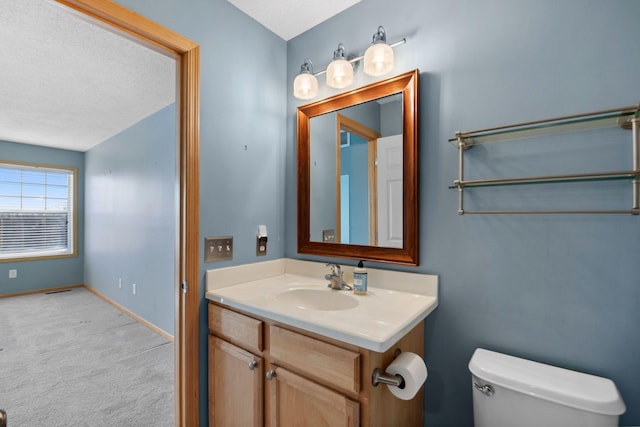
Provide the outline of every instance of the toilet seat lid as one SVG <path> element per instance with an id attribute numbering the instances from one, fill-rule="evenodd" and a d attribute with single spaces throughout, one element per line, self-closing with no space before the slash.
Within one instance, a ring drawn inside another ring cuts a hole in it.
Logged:
<path id="1" fill-rule="evenodd" d="M 626 408 L 617 388 L 613 382 L 609 379 L 536 362 L 479 348 L 474 353 L 469 363 L 469 369 L 475 376 L 484 381 L 532 396 L 537 397 L 567 406 L 605 415 L 619 415 L 625 412 Z"/>

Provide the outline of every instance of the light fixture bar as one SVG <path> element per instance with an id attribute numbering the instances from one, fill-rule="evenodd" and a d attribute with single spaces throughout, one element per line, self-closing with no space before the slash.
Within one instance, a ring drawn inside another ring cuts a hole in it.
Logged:
<path id="1" fill-rule="evenodd" d="M 406 38 L 403 38 L 389 45 L 392 48 L 406 43 Z M 348 62 L 353 63 L 357 62 L 363 59 L 365 55 L 361 55 L 350 59 L 347 59 Z M 316 76 L 316 77 L 326 73 L 328 69 L 324 69 L 322 70 L 317 72 L 312 75 Z"/>

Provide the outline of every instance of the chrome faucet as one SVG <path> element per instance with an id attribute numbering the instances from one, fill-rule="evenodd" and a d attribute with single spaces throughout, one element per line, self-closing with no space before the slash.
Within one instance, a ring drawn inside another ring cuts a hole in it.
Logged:
<path id="1" fill-rule="evenodd" d="M 342 275 L 343 275 L 340 265 L 328 263 L 325 265 L 331 268 L 331 273 L 325 275 L 325 279 L 329 280 L 331 282 L 327 286 L 335 290 L 342 290 L 346 289 L 348 290 L 352 290 L 352 287 L 347 284 L 344 280 Z"/>

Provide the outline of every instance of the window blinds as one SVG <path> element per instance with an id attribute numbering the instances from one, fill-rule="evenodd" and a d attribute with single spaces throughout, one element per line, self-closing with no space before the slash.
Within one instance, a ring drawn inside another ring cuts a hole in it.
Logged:
<path id="1" fill-rule="evenodd" d="M 65 255 L 74 253 L 74 211 L 74 170 L 0 163 L 0 258 L 17 258 Z"/>

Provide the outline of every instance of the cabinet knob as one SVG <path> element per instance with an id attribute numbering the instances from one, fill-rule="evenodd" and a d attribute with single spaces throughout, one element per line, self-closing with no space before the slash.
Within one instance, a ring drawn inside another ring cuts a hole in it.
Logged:
<path id="1" fill-rule="evenodd" d="M 269 370 L 266 374 L 267 381 L 268 380 L 272 380 L 276 375 L 276 374 L 275 370 Z"/>
<path id="2" fill-rule="evenodd" d="M 249 369 L 253 371 L 258 365 L 258 362 L 255 360 L 251 360 L 248 364 Z"/>

